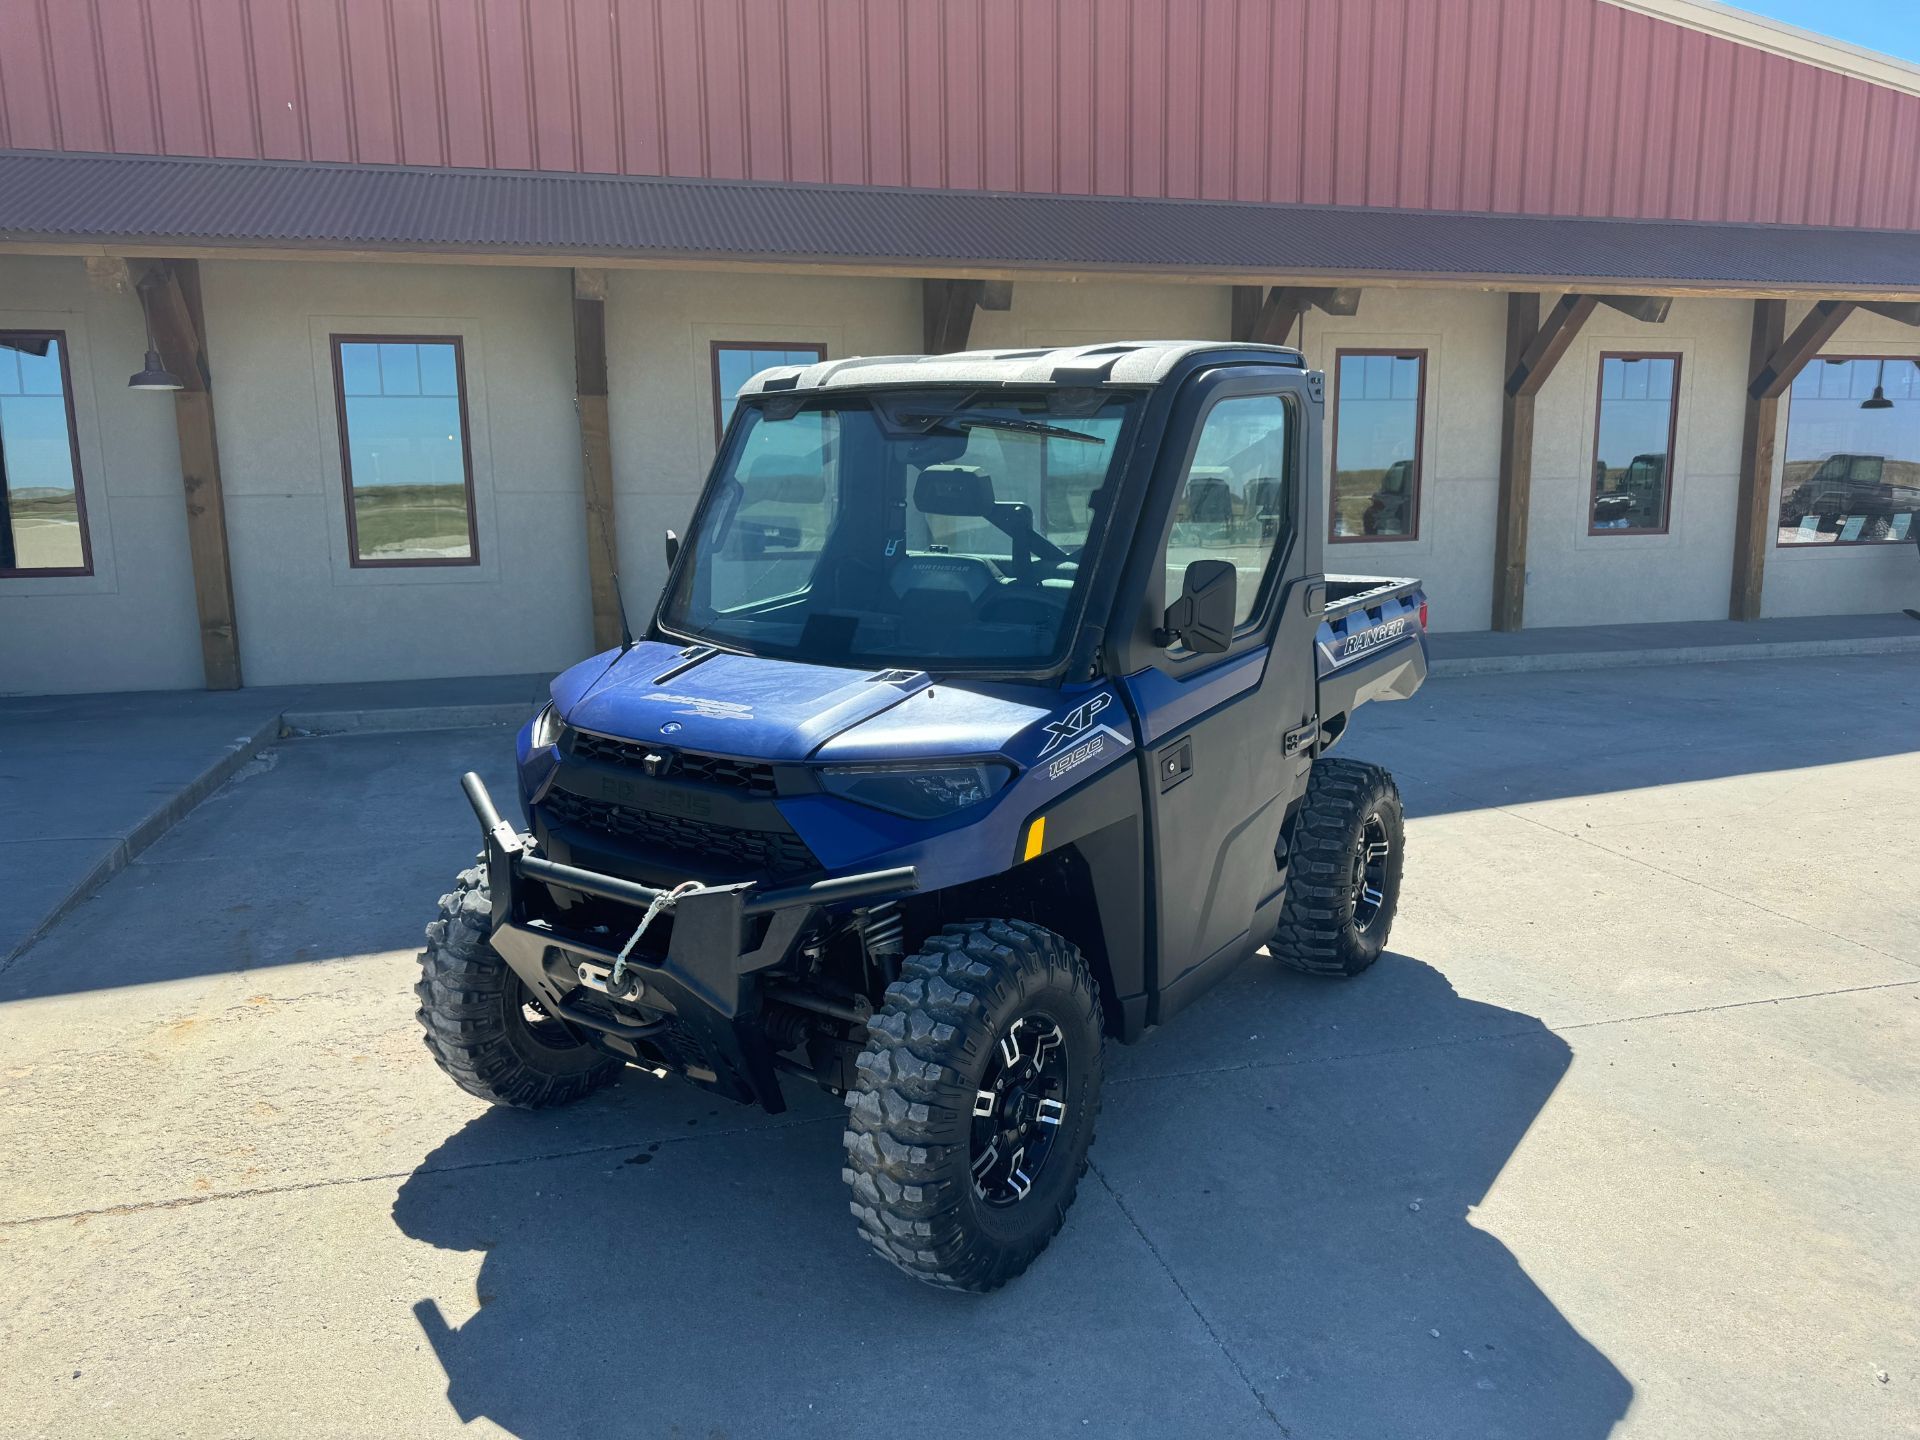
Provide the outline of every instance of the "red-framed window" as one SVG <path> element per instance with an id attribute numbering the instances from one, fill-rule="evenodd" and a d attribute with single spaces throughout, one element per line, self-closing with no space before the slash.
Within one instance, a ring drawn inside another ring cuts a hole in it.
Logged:
<path id="1" fill-rule="evenodd" d="M 1781 547 L 1911 543 L 1920 536 L 1920 358 L 1909 356 L 1818 357 L 1803 369 L 1790 388 L 1776 544 Z"/>
<path id="2" fill-rule="evenodd" d="M 1394 541 L 1417 539 L 1419 523 L 1427 352 L 1422 349 L 1342 349 L 1335 355 L 1331 483 L 1329 495 L 1328 539 L 1333 542 Z"/>
<path id="3" fill-rule="evenodd" d="M 711 347 L 711 359 L 714 423 L 716 442 L 722 436 L 732 417 L 739 391 L 746 381 L 759 371 L 778 366 L 811 364 L 827 358 L 827 347 L 822 343 L 775 341 L 713 341 Z"/>
<path id="4" fill-rule="evenodd" d="M 479 563 L 462 339 L 456 336 L 334 335 L 331 340 L 342 473 L 351 563 L 357 567 L 452 566 Z"/>
<path id="5" fill-rule="evenodd" d="M 1663 534 L 1669 530 L 1681 360 L 1678 353 L 1602 353 L 1600 359 L 1588 521 L 1589 534 Z"/>
<path id="6" fill-rule="evenodd" d="M 83 488 L 66 333 L 59 330 L 0 330 L 0 577 L 17 578 L 91 575 L 93 567 Z"/>

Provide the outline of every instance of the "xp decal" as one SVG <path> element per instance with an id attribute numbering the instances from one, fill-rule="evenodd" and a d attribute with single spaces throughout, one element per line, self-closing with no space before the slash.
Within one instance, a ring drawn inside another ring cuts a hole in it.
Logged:
<path id="1" fill-rule="evenodd" d="M 1039 752 L 1044 757 L 1092 727 L 1095 717 L 1110 706 L 1113 696 L 1108 693 L 1101 693 L 1077 707 L 1060 720 L 1048 723 L 1045 727 L 1050 737 Z"/>

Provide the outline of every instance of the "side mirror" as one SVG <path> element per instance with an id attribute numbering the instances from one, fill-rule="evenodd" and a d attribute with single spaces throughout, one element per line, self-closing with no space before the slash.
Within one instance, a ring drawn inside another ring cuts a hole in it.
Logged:
<path id="1" fill-rule="evenodd" d="M 1162 629 L 1155 635 L 1156 643 L 1169 646 L 1177 641 L 1200 653 L 1224 653 L 1230 646 L 1235 626 L 1237 574 L 1234 564 L 1225 560 L 1211 559 L 1192 561 L 1185 570 L 1181 597 L 1166 609 Z"/>
<path id="2" fill-rule="evenodd" d="M 667 566 L 670 570 L 676 562 L 680 547 L 680 540 L 676 532 L 670 528 L 664 531 L 664 547 Z"/>

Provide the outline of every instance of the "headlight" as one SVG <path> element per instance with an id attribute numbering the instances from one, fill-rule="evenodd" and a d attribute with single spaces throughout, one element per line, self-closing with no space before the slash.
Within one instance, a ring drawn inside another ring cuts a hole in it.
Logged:
<path id="1" fill-rule="evenodd" d="M 563 728 L 554 704 L 550 701 L 536 715 L 531 723 L 530 746 L 534 749 L 541 749 L 557 744 Z"/>
<path id="2" fill-rule="evenodd" d="M 873 765 L 823 767 L 819 774 L 820 783 L 827 792 L 858 803 L 911 819 L 935 819 L 987 800 L 1002 788 L 1013 773 L 1008 765 L 986 762 L 905 768 Z"/>

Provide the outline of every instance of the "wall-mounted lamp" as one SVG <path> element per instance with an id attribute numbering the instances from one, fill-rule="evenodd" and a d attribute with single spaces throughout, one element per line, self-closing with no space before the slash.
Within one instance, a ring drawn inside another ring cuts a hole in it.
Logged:
<path id="1" fill-rule="evenodd" d="M 157 350 L 151 347 L 146 350 L 143 368 L 129 379 L 128 387 L 138 390 L 165 391 L 179 391 L 184 389 L 183 383 L 165 368 Z"/>
<path id="2" fill-rule="evenodd" d="M 1885 359 L 1879 362 L 1876 384 L 1870 398 L 1862 402 L 1860 407 L 1864 410 L 1881 410 L 1893 408 L 1895 403 L 1885 395 L 1884 382 Z"/>
<path id="3" fill-rule="evenodd" d="M 138 390 L 161 391 L 179 391 L 185 388 L 181 380 L 167 370 L 154 343 L 146 289 L 148 281 L 142 281 L 139 297 L 146 327 L 147 348 L 142 368 L 128 380 L 128 387 Z"/>

